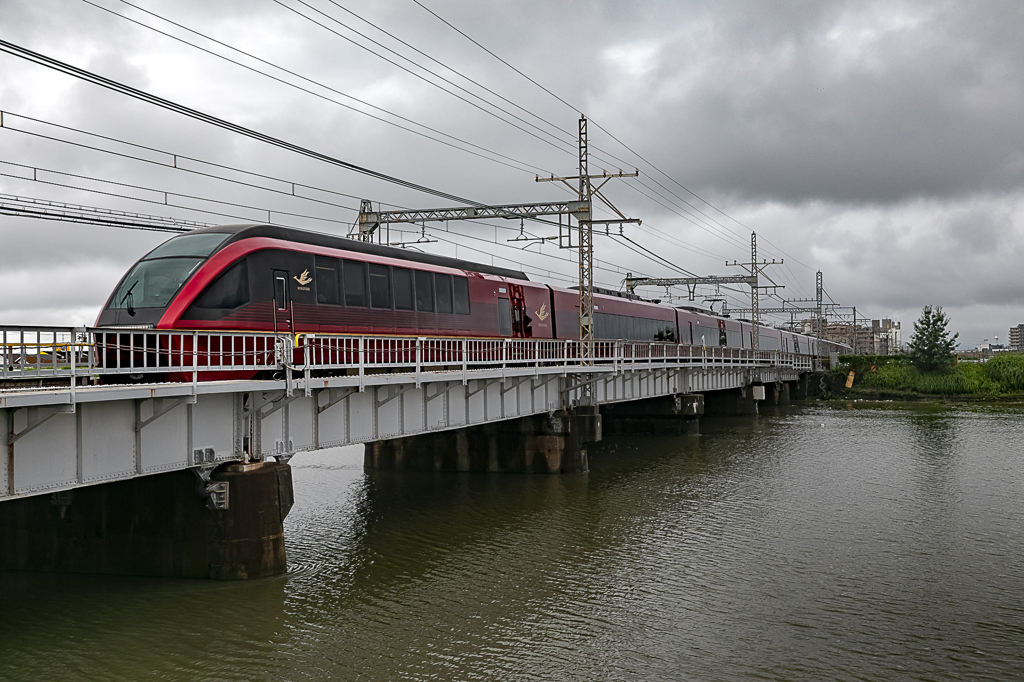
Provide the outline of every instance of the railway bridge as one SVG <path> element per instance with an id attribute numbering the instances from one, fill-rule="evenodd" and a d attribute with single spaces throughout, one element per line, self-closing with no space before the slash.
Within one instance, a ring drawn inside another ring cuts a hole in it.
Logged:
<path id="1" fill-rule="evenodd" d="M 603 432 L 696 434 L 701 414 L 753 414 L 759 400 L 784 403 L 806 391 L 808 380 L 828 359 L 790 353 L 654 342 L 598 341 L 584 362 L 579 341 L 547 340 L 236 333 L 109 328 L 7 327 L 0 327 L 0 439 L 7 464 L 0 468 L 0 569 L 55 570 L 237 579 L 272 575 L 285 571 L 283 522 L 294 500 L 288 460 L 302 451 L 364 443 L 366 469 L 567 474 L 587 472 L 587 443 L 599 441 Z"/>

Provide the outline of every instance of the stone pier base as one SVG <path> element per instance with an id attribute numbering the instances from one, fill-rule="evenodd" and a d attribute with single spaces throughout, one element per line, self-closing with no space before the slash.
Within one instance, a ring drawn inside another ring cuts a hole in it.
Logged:
<path id="1" fill-rule="evenodd" d="M 364 463 L 365 469 L 419 471 L 457 471 L 523 473 L 582 473 L 588 471 L 586 443 L 602 440 L 602 419 L 596 407 L 581 407 L 567 412 L 558 412 L 552 415 L 539 415 L 467 427 L 462 429 L 372 442 L 365 445 Z"/>
<path id="2" fill-rule="evenodd" d="M 699 394 L 679 394 L 677 395 L 618 403 L 612 403 L 601 406 L 602 425 L 606 433 L 646 435 L 679 435 L 699 433 L 699 418 L 704 412 L 704 396 Z"/>
<path id="3" fill-rule="evenodd" d="M 704 394 L 705 416 L 741 416 L 756 415 L 758 411 L 751 386 L 743 388 L 725 390 L 711 391 Z"/>
<path id="4" fill-rule="evenodd" d="M 0 503 L 0 569 L 120 574 L 217 579 L 248 579 L 282 574 L 286 569 L 283 522 L 294 501 L 290 468 L 286 463 L 228 464 L 215 471 L 210 478 L 226 496 L 226 509 L 209 509 L 198 477 L 190 470 L 171 472 Z"/>

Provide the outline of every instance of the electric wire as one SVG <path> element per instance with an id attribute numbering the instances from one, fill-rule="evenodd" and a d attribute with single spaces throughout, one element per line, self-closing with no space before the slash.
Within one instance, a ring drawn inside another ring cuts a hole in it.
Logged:
<path id="1" fill-rule="evenodd" d="M 235 65 L 352 111 L 433 141 L 523 172 L 532 172 L 543 169 L 507 156 L 441 131 L 355 97 L 261 58 L 145 9 L 123 0 L 119 0 L 134 8 L 226 48 L 341 96 L 429 131 L 534 170 L 529 171 L 520 167 L 488 157 L 478 152 L 462 148 L 456 145 L 361 110 L 286 80 L 260 70 L 139 21 L 87 0 L 81 1 L 120 18 Z"/>
<path id="2" fill-rule="evenodd" d="M 579 115 L 583 115 L 582 110 L 567 101 L 510 63 L 429 8 L 418 0 L 412 0 L 419 6 L 427 12 L 485 52 L 528 81 Z M 749 231 L 749 227 L 720 209 L 680 183 L 616 136 L 591 118 L 590 122 L 629 152 L 681 189 L 718 213 Z M 779 251 L 781 256 L 787 256 L 796 262 L 810 269 L 807 265 L 783 251 L 765 238 L 767 243 Z M 723 229 L 735 234 L 725 226 L 719 223 Z"/>
<path id="3" fill-rule="evenodd" d="M 423 81 L 447 92 L 458 99 L 490 116 L 494 117 L 548 145 L 569 153 L 569 150 L 560 148 L 554 143 L 512 122 L 502 118 L 493 112 L 463 97 L 444 88 L 423 76 L 380 54 L 311 17 L 285 4 L 280 0 L 271 0 L 277 4 L 317 25 L 333 34 L 370 53 Z M 311 7 L 302 0 L 296 1 L 321 14 L 320 10 Z"/>
<path id="4" fill-rule="evenodd" d="M 409 189 L 471 206 L 485 206 L 478 202 L 351 163 L 254 130 L 168 100 L 20 46 L 0 38 L 0 50 L 30 62 L 151 104 L 247 137 L 376 179 Z"/>
<path id="5" fill-rule="evenodd" d="M 175 197 L 196 200 L 236 208 L 242 208 L 268 214 L 275 213 L 288 216 L 338 224 L 350 225 L 350 221 L 345 221 L 255 206 L 166 190 L 162 190 L 135 184 L 121 182 L 30 165 L 13 162 L 0 159 L 0 163 L 21 168 L 111 185 L 161 194 L 165 196 L 164 205 L 172 205 L 166 202 L 166 197 Z M 0 176 L 9 177 L 34 182 L 43 182 L 47 184 L 55 184 L 40 180 L 36 177 L 30 178 L 9 173 L 0 172 Z M 85 191 L 94 191 L 87 188 L 58 184 L 58 186 L 68 187 Z M 131 197 L 139 201 L 147 200 L 137 197 Z M 194 210 L 205 211 L 205 209 L 191 209 Z M 174 205 L 180 208 L 185 207 Z"/>
<path id="6" fill-rule="evenodd" d="M 524 124 L 533 128 L 541 133 L 549 136 L 557 142 L 572 148 L 574 141 L 568 141 L 559 138 L 553 135 L 549 132 L 495 104 L 433 71 L 414 61 L 345 23 L 315 7 L 314 7 L 304 0 L 293 0 L 319 14 L 332 22 L 341 26 L 403 60 L 413 65 L 431 75 L 490 106 Z M 349 38 L 345 37 L 345 39 L 379 57 L 380 57 L 404 70 L 409 71 L 406 68 L 394 63 L 353 40 Z M 438 86 L 435 82 L 430 84 L 452 94 L 447 89 Z M 274 0 L 277 4 L 285 6 L 281 0 Z M 340 7 L 335 1 L 330 3 Z M 127 0 L 121 0 L 123 3 Z M 295 10 L 289 7 L 294 12 Z M 300 16 L 305 16 L 300 13 Z"/>

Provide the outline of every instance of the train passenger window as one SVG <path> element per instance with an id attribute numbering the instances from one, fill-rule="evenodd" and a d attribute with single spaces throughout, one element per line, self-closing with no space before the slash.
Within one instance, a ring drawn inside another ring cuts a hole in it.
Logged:
<path id="1" fill-rule="evenodd" d="M 237 308 L 248 303 L 250 299 L 247 261 L 243 259 L 231 267 L 207 288 L 195 301 L 196 306 L 209 309 L 232 309 Z"/>
<path id="2" fill-rule="evenodd" d="M 358 261 L 345 260 L 343 271 L 345 305 L 364 307 L 367 305 L 366 285 L 366 264 Z"/>
<path id="3" fill-rule="evenodd" d="M 464 277 L 454 277 L 454 310 L 456 314 L 461 314 L 466 315 L 470 314 L 470 304 L 468 279 Z"/>
<path id="4" fill-rule="evenodd" d="M 439 274 L 434 273 L 437 309 L 437 313 L 453 313 L 452 290 L 452 276 Z"/>
<path id="5" fill-rule="evenodd" d="M 423 312 L 434 312 L 433 280 L 432 273 L 418 270 L 415 273 L 415 282 L 416 310 Z"/>
<path id="6" fill-rule="evenodd" d="M 497 300 L 498 306 L 499 335 L 503 336 L 511 336 L 512 332 L 510 303 L 509 299 L 500 298 Z"/>
<path id="7" fill-rule="evenodd" d="M 385 308 L 390 309 L 392 306 L 391 293 L 390 274 L 388 266 L 376 264 L 369 264 L 370 302 L 372 308 Z"/>
<path id="8" fill-rule="evenodd" d="M 274 270 L 274 298 L 278 310 L 286 310 L 288 307 L 288 299 L 287 272 Z"/>
<path id="9" fill-rule="evenodd" d="M 317 303 L 321 304 L 336 305 L 340 304 L 337 268 L 337 260 L 329 258 L 316 257 L 315 263 L 316 281 L 316 291 Z"/>
<path id="10" fill-rule="evenodd" d="M 404 268 L 392 268 L 394 296 L 394 308 L 400 310 L 413 310 L 414 304 L 413 284 L 412 271 Z"/>

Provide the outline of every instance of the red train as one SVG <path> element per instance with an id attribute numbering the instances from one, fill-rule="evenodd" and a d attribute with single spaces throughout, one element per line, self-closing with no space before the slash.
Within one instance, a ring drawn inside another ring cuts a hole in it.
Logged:
<path id="1" fill-rule="evenodd" d="M 97 326 L 110 327 L 379 335 L 450 336 L 578 339 L 578 291 L 532 282 L 523 272 L 321 234 L 267 225 L 235 225 L 200 229 L 170 239 L 142 258 L 118 284 L 97 320 Z M 752 347 L 752 324 L 693 310 L 666 306 L 603 290 L 594 294 L 596 338 L 678 343 L 746 349 Z M 847 348 L 798 334 L 760 327 L 759 348 L 804 354 L 825 354 Z"/>

